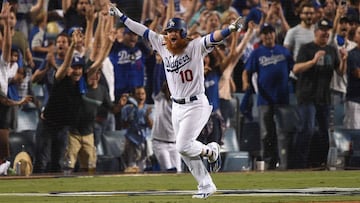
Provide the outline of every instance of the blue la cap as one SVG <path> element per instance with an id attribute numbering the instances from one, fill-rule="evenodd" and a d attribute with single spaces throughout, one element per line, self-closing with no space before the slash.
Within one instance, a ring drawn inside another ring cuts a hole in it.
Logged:
<path id="1" fill-rule="evenodd" d="M 315 25 L 315 30 L 320 29 L 331 29 L 333 27 L 331 22 L 326 19 L 322 19 L 318 21 Z"/>
<path id="2" fill-rule="evenodd" d="M 83 28 L 78 26 L 74 26 L 69 29 L 67 34 L 71 37 L 73 32 L 76 30 L 81 30 L 79 31 L 83 32 Z"/>
<path id="3" fill-rule="evenodd" d="M 84 57 L 78 56 L 74 56 L 72 60 L 71 67 L 75 67 L 79 66 L 84 67 L 85 65 L 85 61 Z"/>
<path id="4" fill-rule="evenodd" d="M 275 32 L 275 29 L 271 24 L 265 23 L 261 26 L 260 33 L 261 34 L 269 33 L 271 32 Z"/>

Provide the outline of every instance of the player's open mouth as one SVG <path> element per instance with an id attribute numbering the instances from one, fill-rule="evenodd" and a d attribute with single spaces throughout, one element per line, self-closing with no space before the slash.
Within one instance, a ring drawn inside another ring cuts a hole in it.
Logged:
<path id="1" fill-rule="evenodd" d="M 177 38 L 176 37 L 172 37 L 171 39 L 170 37 L 171 42 L 176 42 Z"/>

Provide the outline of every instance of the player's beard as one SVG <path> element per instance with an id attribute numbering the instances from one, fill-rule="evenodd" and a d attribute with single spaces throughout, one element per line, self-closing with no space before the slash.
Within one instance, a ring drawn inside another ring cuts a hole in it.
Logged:
<path id="1" fill-rule="evenodd" d="M 165 43 L 167 48 L 172 54 L 177 55 L 183 53 L 185 49 L 188 44 L 189 40 L 188 38 L 183 38 L 176 40 L 176 42 L 175 43 L 171 43 L 170 39 L 167 37 L 165 37 Z"/>

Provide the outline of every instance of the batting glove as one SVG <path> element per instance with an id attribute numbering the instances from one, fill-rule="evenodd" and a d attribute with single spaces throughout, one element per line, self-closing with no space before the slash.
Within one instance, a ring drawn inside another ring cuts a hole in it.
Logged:
<path id="1" fill-rule="evenodd" d="M 113 4 L 110 4 L 109 14 L 112 16 L 116 16 L 121 18 L 122 17 L 125 15 Z"/>
<path id="2" fill-rule="evenodd" d="M 244 18 L 241 16 L 239 17 L 233 22 L 228 26 L 230 27 L 228 27 L 231 32 L 236 32 L 234 31 L 240 32 L 244 26 Z"/>

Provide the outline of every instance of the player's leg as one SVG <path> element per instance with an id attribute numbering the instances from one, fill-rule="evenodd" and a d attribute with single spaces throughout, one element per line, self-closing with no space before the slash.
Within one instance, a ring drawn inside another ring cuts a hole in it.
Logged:
<path id="1" fill-rule="evenodd" d="M 177 136 L 176 146 L 181 155 L 183 160 L 188 167 L 194 177 L 198 183 L 198 193 L 192 197 L 197 198 L 206 198 L 210 195 L 216 192 L 216 188 L 199 155 L 208 157 L 213 155 L 212 148 L 196 140 L 196 139 L 207 122 L 211 113 L 212 108 L 213 107 L 209 105 L 205 95 L 203 97 L 199 97 L 199 99 L 194 102 L 189 104 L 184 104 L 188 106 L 183 106 L 175 104 L 173 106 L 173 116 L 174 129 Z"/>
<path id="2" fill-rule="evenodd" d="M 188 166 L 189 170 L 192 174 L 198 183 L 198 191 L 194 196 L 193 194 L 193 198 L 198 198 L 205 199 L 211 195 L 216 192 L 217 189 L 210 175 L 204 165 L 202 159 L 198 156 L 194 157 L 190 157 L 182 155 L 183 156 L 181 156 L 185 164 Z"/>
<path id="3" fill-rule="evenodd" d="M 176 142 L 176 146 L 178 150 L 182 155 L 190 157 L 195 157 L 200 155 L 205 156 L 211 155 L 211 149 L 207 146 L 200 142 L 196 140 L 200 133 L 203 128 L 207 122 L 210 116 L 212 108 L 208 103 L 206 96 L 204 95 L 205 98 L 199 96 L 198 100 L 197 100 L 192 103 L 182 105 L 180 104 L 173 104 L 173 112 L 172 116 L 174 125 L 174 130 L 176 134 L 177 138 Z"/>
<path id="4" fill-rule="evenodd" d="M 197 140 L 197 138 L 201 131 L 208 121 L 211 113 L 212 107 L 208 103 L 207 98 L 203 98 L 199 96 L 199 101 L 192 103 L 186 108 L 181 108 L 178 115 L 181 119 L 181 122 L 179 122 L 177 134 L 177 140 L 176 142 L 178 151 L 185 156 L 194 157 L 199 156 L 207 157 L 211 167 L 212 171 L 216 172 L 220 169 L 221 165 L 220 155 L 220 147 L 217 142 L 212 142 L 207 145 L 205 145 Z"/>

